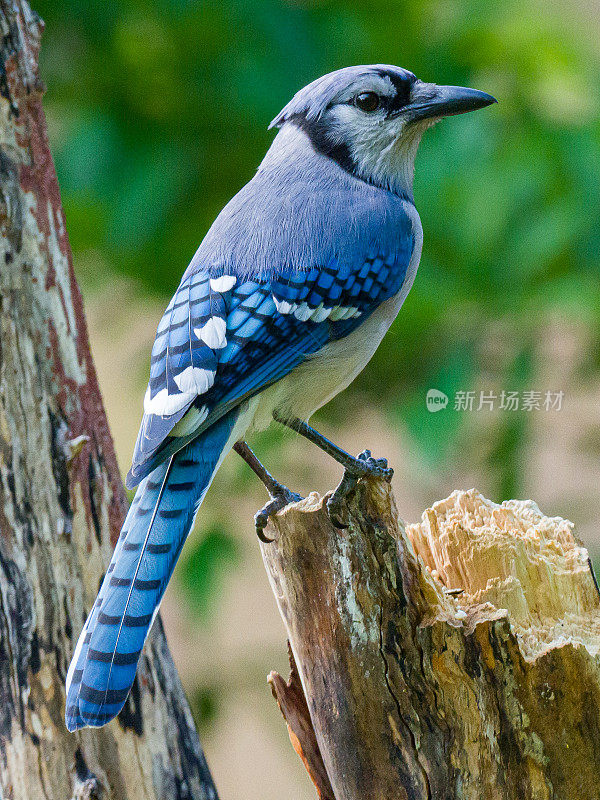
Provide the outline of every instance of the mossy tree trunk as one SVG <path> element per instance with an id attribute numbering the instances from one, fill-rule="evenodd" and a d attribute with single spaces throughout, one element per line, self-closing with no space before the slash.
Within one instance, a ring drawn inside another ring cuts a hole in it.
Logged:
<path id="1" fill-rule="evenodd" d="M 126 500 L 90 354 L 81 296 L 74 277 L 58 186 L 47 138 L 37 60 L 43 24 L 24 0 L 0 0 L 0 407 L 0 796 L 14 800 L 63 800 L 96 797 L 118 800 L 178 798 L 205 800 L 216 796 L 190 713 L 158 621 L 143 655 L 131 698 L 119 719 L 101 730 L 68 734 L 64 724 L 64 678 L 77 638 L 94 598 L 126 511 Z"/>

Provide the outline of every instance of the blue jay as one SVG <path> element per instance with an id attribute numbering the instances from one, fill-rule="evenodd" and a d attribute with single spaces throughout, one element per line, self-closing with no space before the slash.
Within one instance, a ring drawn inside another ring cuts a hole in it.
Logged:
<path id="1" fill-rule="evenodd" d="M 344 466 L 344 476 L 328 507 L 338 525 L 344 497 L 361 476 L 391 476 L 385 460 L 372 459 L 368 450 L 355 459 L 313 430 L 305 421 L 355 378 L 372 356 L 403 303 L 414 280 L 421 254 L 422 230 L 412 193 L 415 155 L 423 132 L 439 118 L 481 108 L 496 101 L 490 95 L 472 89 L 424 83 L 406 69 L 385 65 L 347 67 L 321 77 L 298 92 L 270 124 L 279 131 L 254 177 L 223 209 L 201 243 L 159 325 L 151 356 L 150 380 L 144 399 L 144 414 L 126 484 L 138 487 L 101 588 L 79 638 L 67 676 L 66 725 L 72 731 L 85 726 L 102 726 L 119 713 L 132 687 L 140 654 L 170 576 L 199 507 L 224 457 L 234 447 L 265 482 L 272 499 L 255 518 L 260 536 L 269 516 L 297 497 L 269 475 L 243 440 L 249 431 L 266 427 L 274 418 L 314 441 Z"/>

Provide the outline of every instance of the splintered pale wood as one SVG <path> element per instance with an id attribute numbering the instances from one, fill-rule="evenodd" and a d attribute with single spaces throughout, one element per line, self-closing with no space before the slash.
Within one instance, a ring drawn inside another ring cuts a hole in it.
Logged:
<path id="1" fill-rule="evenodd" d="M 64 724 L 64 679 L 81 627 L 94 599 L 127 508 L 89 348 L 81 298 L 74 274 L 55 172 L 48 145 L 37 62 L 42 23 L 23 0 L 0 0 L 0 643 L 0 797 L 10 800 L 208 800 L 216 796 L 189 710 L 158 621 L 142 657 L 133 692 L 118 720 L 99 730 L 69 734 Z"/>
<path id="2" fill-rule="evenodd" d="M 269 525 L 276 542 L 262 546 L 263 558 L 288 633 L 313 728 L 309 735 L 296 722 L 300 705 L 278 675 L 270 677 L 292 736 L 323 798 L 329 786 L 336 800 L 599 800 L 600 791 L 600 602 L 585 548 L 574 537 L 571 524 L 559 518 L 546 518 L 531 501 L 493 504 L 475 491 L 457 492 L 426 511 L 420 523 L 405 527 L 399 518 L 387 483 L 362 482 L 348 505 L 348 528 L 340 531 L 330 524 L 321 499 L 316 494 L 287 508 Z M 310 766 L 320 755 L 329 780 L 321 784 Z M 311 735 L 318 745 L 318 755 L 311 754 Z"/>

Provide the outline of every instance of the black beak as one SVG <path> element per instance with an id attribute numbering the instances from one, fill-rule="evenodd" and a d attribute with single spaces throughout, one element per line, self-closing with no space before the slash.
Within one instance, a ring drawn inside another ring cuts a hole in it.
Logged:
<path id="1" fill-rule="evenodd" d="M 484 92 L 470 88 L 451 86 L 434 86 L 424 99 L 415 99 L 415 102 L 405 106 L 404 111 L 408 112 L 411 122 L 460 114 L 479 109 L 497 102 L 494 97 Z"/>

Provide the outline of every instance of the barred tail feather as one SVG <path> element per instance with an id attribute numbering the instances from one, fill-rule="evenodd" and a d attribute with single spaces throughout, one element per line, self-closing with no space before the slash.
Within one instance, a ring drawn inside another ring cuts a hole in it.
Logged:
<path id="1" fill-rule="evenodd" d="M 198 508 L 222 460 L 236 440 L 238 410 L 231 412 L 156 469 L 140 483 L 97 598 L 79 638 L 67 677 L 66 725 L 70 732 L 85 726 L 100 727 L 117 715 L 123 706 L 133 684 L 141 650 L 158 610 L 159 605 Z"/>

